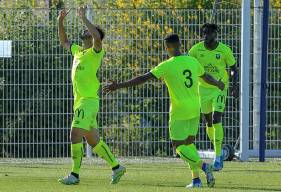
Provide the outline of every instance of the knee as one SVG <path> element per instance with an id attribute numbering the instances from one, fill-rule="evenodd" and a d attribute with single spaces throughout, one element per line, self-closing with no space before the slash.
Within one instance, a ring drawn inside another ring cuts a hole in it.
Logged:
<path id="1" fill-rule="evenodd" d="M 213 124 L 221 123 L 222 113 L 219 112 L 215 112 L 213 116 Z"/>
<path id="2" fill-rule="evenodd" d="M 73 142 L 73 144 L 82 142 L 82 138 L 81 138 L 79 133 L 76 132 L 78 131 L 75 131 L 71 130 L 70 135 L 70 140 L 72 144 Z"/>
<path id="3" fill-rule="evenodd" d="M 207 123 L 207 127 L 212 127 L 213 123 L 212 118 L 212 113 L 208 113 L 210 114 L 204 114 L 204 118 Z"/>
<path id="4" fill-rule="evenodd" d="M 207 125 L 206 123 L 207 127 L 212 127 L 213 125 L 212 121 L 208 122 L 207 120 Z"/>
<path id="5" fill-rule="evenodd" d="M 90 146 L 94 148 L 95 146 L 96 148 L 96 144 L 97 146 L 100 141 L 100 138 L 98 134 L 94 134 L 92 135 L 86 135 L 86 137 L 85 137 L 87 141 L 87 142 Z"/>
<path id="6" fill-rule="evenodd" d="M 87 141 L 87 142 L 90 146 L 94 148 L 95 146 L 96 148 L 96 145 L 101 141 L 99 140 L 101 139 L 97 138 L 90 141 Z"/>
<path id="7" fill-rule="evenodd" d="M 195 136 L 190 136 L 188 137 L 184 140 L 177 141 L 179 140 L 173 140 L 172 143 L 174 148 L 177 149 L 179 146 L 184 145 L 188 145 L 193 144 L 194 140 L 195 140 Z"/>

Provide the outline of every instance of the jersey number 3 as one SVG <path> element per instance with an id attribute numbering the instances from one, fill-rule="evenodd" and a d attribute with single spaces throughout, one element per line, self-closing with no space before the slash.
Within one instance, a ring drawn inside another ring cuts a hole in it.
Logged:
<path id="1" fill-rule="evenodd" d="M 186 78 L 185 85 L 187 88 L 191 88 L 193 84 L 192 75 L 191 71 L 187 69 L 183 71 L 183 74 L 185 77 Z"/>

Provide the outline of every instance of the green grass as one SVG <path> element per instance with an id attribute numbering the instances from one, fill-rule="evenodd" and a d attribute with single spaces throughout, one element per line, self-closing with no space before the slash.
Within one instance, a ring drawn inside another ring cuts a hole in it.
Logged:
<path id="1" fill-rule="evenodd" d="M 177 192 L 186 191 L 185 187 L 190 181 L 190 173 L 188 168 L 182 163 L 177 160 L 175 162 L 163 163 L 155 163 L 157 162 L 138 164 L 126 164 L 127 168 L 127 172 L 119 184 L 114 186 L 109 184 L 111 172 L 109 168 L 102 164 L 87 163 L 82 166 L 81 176 L 81 181 L 79 185 L 73 186 L 65 186 L 57 182 L 58 178 L 68 173 L 70 164 L 68 163 L 59 165 L 51 164 L 23 164 L 2 162 L 0 165 L 0 192 L 73 192 L 71 191 L 88 192 L 93 191 L 100 192 L 150 192 Z M 216 185 L 214 189 L 207 188 L 205 178 L 201 175 L 204 185 L 203 191 L 281 191 L 281 161 L 273 161 L 264 163 L 252 162 L 243 163 L 237 162 L 227 162 L 223 171 L 215 174 L 216 180 Z"/>

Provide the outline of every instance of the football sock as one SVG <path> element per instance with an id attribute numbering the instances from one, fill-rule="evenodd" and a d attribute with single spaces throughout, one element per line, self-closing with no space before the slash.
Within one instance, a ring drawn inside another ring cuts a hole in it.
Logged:
<path id="1" fill-rule="evenodd" d="M 106 143 L 101 140 L 100 140 L 98 144 L 93 148 L 93 150 L 97 155 L 105 160 L 111 167 L 112 168 L 114 168 L 120 164 L 118 162 L 110 150 Z"/>
<path id="2" fill-rule="evenodd" d="M 207 129 L 206 129 L 209 140 L 213 143 L 211 144 L 214 144 L 214 135 L 215 137 L 214 132 L 214 127 L 212 126 L 213 127 L 208 127 L 207 125 Z"/>
<path id="3" fill-rule="evenodd" d="M 214 146 L 216 157 L 221 156 L 222 146 L 223 139 L 224 135 L 222 123 L 216 123 L 218 124 L 213 124 L 214 129 L 215 133 L 214 142 Z"/>
<path id="4" fill-rule="evenodd" d="M 193 164 L 186 163 L 189 165 L 189 166 L 191 170 L 193 180 L 194 178 L 198 178 L 199 176 L 199 167 L 197 165 Z"/>
<path id="5" fill-rule="evenodd" d="M 83 145 L 82 143 L 79 143 L 75 144 L 71 144 L 71 150 L 72 166 L 72 173 L 74 173 L 78 175 L 80 171 L 81 164 L 83 155 Z"/>
<path id="6" fill-rule="evenodd" d="M 196 170 L 198 173 L 198 169 L 200 166 L 202 161 L 201 160 L 198 153 L 196 148 L 194 144 L 189 144 L 191 145 L 181 145 L 176 148 L 177 153 L 180 155 L 180 158 L 187 162 L 190 166 L 190 168 L 194 170 L 196 175 Z"/>

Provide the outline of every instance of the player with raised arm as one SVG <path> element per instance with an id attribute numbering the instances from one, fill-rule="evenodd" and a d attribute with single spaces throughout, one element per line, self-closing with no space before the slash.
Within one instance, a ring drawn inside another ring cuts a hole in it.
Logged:
<path id="1" fill-rule="evenodd" d="M 92 147 L 94 152 L 105 160 L 112 169 L 112 178 L 111 183 L 114 184 L 118 183 L 120 179 L 127 169 L 120 165 L 105 142 L 101 140 L 97 129 L 98 127 L 96 118 L 99 108 L 99 97 L 98 92 L 100 85 L 100 83 L 97 77 L 97 71 L 100 67 L 105 52 L 102 47 L 102 41 L 105 35 L 102 29 L 94 25 L 86 18 L 85 14 L 86 10 L 85 7 L 79 7 L 78 14 L 87 29 L 82 32 L 81 37 L 84 46 L 80 46 L 69 41 L 66 35 L 63 22 L 67 13 L 64 9 L 59 13 L 58 20 L 58 29 L 60 44 L 71 53 L 74 58 L 72 68 L 72 77 L 74 100 L 74 104 L 73 108 L 75 112 L 70 133 L 72 165 L 72 172 L 66 177 L 59 179 L 59 182 L 67 185 L 78 184 L 80 180 L 79 175 L 83 154 L 83 137 L 85 138 L 88 144 Z"/>
<path id="2" fill-rule="evenodd" d="M 178 34 L 169 34 L 164 38 L 166 50 L 171 58 L 161 63 L 149 72 L 145 74 L 132 79 L 125 82 L 119 83 L 112 81 L 112 83 L 104 87 L 104 92 L 109 93 L 118 89 L 134 86 L 144 83 L 149 80 L 154 79 L 163 79 L 168 89 L 171 104 L 170 109 L 169 132 L 173 145 L 176 149 L 176 151 L 183 160 L 189 164 L 193 174 L 193 179 L 191 184 L 186 188 L 201 187 L 202 185 L 199 175 L 199 170 L 202 169 L 206 176 L 208 186 L 212 188 L 216 182 L 212 173 L 212 165 L 209 165 L 201 160 L 199 156 L 196 148 L 193 143 L 198 131 L 200 115 L 200 106 L 198 88 L 199 76 L 206 81 L 206 82 L 218 87 L 219 89 L 224 90 L 224 84 L 221 82 L 216 80 L 206 73 L 205 73 L 203 68 L 196 59 L 187 55 L 183 55 L 180 50 L 181 45 Z"/>
<path id="3" fill-rule="evenodd" d="M 221 80 L 226 85 L 224 90 L 220 90 L 215 86 L 208 84 L 202 79 L 200 79 L 199 88 L 201 107 L 201 111 L 204 115 L 207 122 L 206 127 L 208 136 L 214 147 L 215 152 L 216 156 L 214 160 L 214 170 L 218 171 L 223 168 L 223 157 L 222 144 L 224 136 L 224 132 L 222 124 L 222 113 L 224 112 L 229 84 L 229 76 L 226 69 L 229 65 L 230 69 L 230 73 L 233 80 L 233 84 L 231 92 L 234 97 L 237 97 L 238 92 L 237 79 L 237 70 L 235 64 L 236 62 L 231 49 L 226 45 L 221 42 L 217 41 L 218 26 L 214 24 L 207 23 L 202 26 L 203 37 L 204 35 L 204 41 L 198 43 L 193 46 L 189 51 L 189 55 L 196 58 L 204 69 L 208 73 L 217 80 Z"/>

